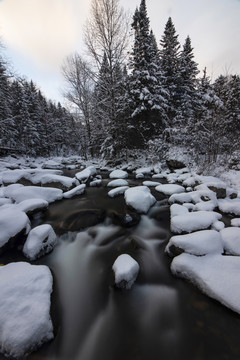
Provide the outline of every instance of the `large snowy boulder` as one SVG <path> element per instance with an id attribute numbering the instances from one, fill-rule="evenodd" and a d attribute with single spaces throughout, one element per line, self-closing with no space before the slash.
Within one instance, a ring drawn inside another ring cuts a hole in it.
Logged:
<path id="1" fill-rule="evenodd" d="M 230 213 L 235 215 L 240 216 L 240 199 L 238 198 L 234 199 L 220 199 L 218 202 L 218 206 L 220 210 L 221 211 L 225 213 Z"/>
<path id="2" fill-rule="evenodd" d="M 133 187 L 126 190 L 124 195 L 126 204 L 137 211 L 137 212 L 146 214 L 151 206 L 156 202 L 155 198 L 151 193 L 149 188 L 145 186 L 136 186 L 138 187 Z"/>
<path id="3" fill-rule="evenodd" d="M 229 228 L 225 228 L 220 231 L 222 237 L 224 249 L 226 254 L 235 255 L 236 255 L 240 256 L 240 228 L 236 227 L 227 227 Z"/>
<path id="4" fill-rule="evenodd" d="M 64 165 L 60 162 L 58 162 L 53 160 L 49 160 L 47 161 L 42 164 L 42 168 L 45 169 L 60 169 L 64 168 Z"/>
<path id="5" fill-rule="evenodd" d="M 16 205 L 15 205 L 17 209 L 23 211 L 28 214 L 38 210 L 46 209 L 48 206 L 48 201 L 47 201 L 43 199 L 28 199 L 26 200 L 25 200 Z"/>
<path id="6" fill-rule="evenodd" d="M 124 179 L 117 179 L 110 181 L 107 185 L 107 187 L 111 187 L 113 188 L 115 187 L 128 186 L 128 181 Z"/>
<path id="7" fill-rule="evenodd" d="M 63 195 L 63 194 L 62 190 L 54 188 L 50 188 L 46 187 L 45 188 L 36 186 L 23 186 L 15 188 L 13 187 L 7 191 L 7 196 L 16 202 L 19 203 L 25 200 L 32 199 L 42 199 L 48 201 L 49 203 L 62 199 Z"/>
<path id="8" fill-rule="evenodd" d="M 88 179 L 89 179 L 95 175 L 96 175 L 97 171 L 95 167 L 94 166 L 90 166 L 81 171 L 75 174 L 75 176 L 80 182 L 84 182 L 84 183 L 88 181 Z"/>
<path id="9" fill-rule="evenodd" d="M 139 266 L 138 264 L 130 255 L 126 254 L 121 254 L 115 261 L 112 267 L 115 277 L 115 283 L 117 287 L 121 288 L 130 289 L 134 283 L 138 275 L 139 270 Z"/>
<path id="10" fill-rule="evenodd" d="M 182 186 L 174 184 L 162 184 L 157 186 L 156 186 L 155 190 L 169 196 L 173 194 L 179 193 L 183 193 L 185 192 L 185 188 Z"/>
<path id="11" fill-rule="evenodd" d="M 230 256 L 214 255 L 210 254 L 205 256 L 196 256 L 184 253 L 174 258 L 171 265 L 171 271 L 176 276 L 190 280 L 194 284 L 198 286 L 205 294 L 217 300 L 224 305 L 237 312 L 240 313 L 240 275 L 239 277 L 240 269 L 240 257 L 236 256 Z"/>
<path id="12" fill-rule="evenodd" d="M 34 260 L 39 257 L 50 252 L 54 247 L 55 246 L 57 241 L 57 237 L 51 225 L 47 224 L 43 224 L 36 227 L 29 232 L 27 239 L 24 245 L 23 250 L 24 255 L 30 259 L 30 260 Z"/>
<path id="13" fill-rule="evenodd" d="M 109 175 L 110 178 L 113 179 L 124 179 L 128 177 L 128 173 L 126 171 L 120 170 L 113 170 Z"/>
<path id="14" fill-rule="evenodd" d="M 166 252 L 171 256 L 179 255 L 180 253 L 185 252 L 195 255 L 200 256 L 212 253 L 219 254 L 223 254 L 223 248 L 222 241 L 220 233 L 214 230 L 201 230 L 203 231 L 198 231 L 191 234 L 173 236 L 170 240 L 166 248 Z"/>
<path id="15" fill-rule="evenodd" d="M 0 249 L 12 238 L 13 238 L 23 231 L 24 231 L 26 235 L 30 230 L 30 222 L 28 217 L 24 212 L 17 209 L 13 207 L 5 208 L 0 208 Z"/>
<path id="16" fill-rule="evenodd" d="M 129 189 L 129 186 L 119 186 L 121 187 L 117 187 L 113 189 L 108 192 L 108 196 L 109 196 L 113 198 L 118 196 L 124 194 L 127 189 Z"/>
<path id="17" fill-rule="evenodd" d="M 0 312 L 0 352 L 4 355 L 22 359 L 24 355 L 31 352 L 39 347 L 45 342 L 53 338 L 53 327 L 50 315 L 50 298 L 52 290 L 52 276 L 48 266 L 37 266 L 22 262 L 12 263 L 5 266 L 0 267 L 0 287 L 1 291 Z"/>
<path id="18" fill-rule="evenodd" d="M 37 184 L 41 184 L 42 186 L 58 188 L 64 190 L 62 191 L 66 191 L 70 189 L 79 184 L 78 180 L 76 178 L 72 178 L 65 176 L 53 174 L 37 174 L 32 180 Z"/>
<path id="19" fill-rule="evenodd" d="M 74 196 L 80 195 L 84 193 L 85 192 L 86 184 L 83 184 L 79 185 L 71 190 L 67 191 L 68 192 L 63 193 L 63 197 L 66 198 L 72 198 Z"/>

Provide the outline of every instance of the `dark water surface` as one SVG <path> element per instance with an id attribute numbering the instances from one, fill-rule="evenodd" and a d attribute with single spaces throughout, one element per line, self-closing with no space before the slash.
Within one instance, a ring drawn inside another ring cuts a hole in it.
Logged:
<path id="1" fill-rule="evenodd" d="M 51 312 L 55 330 L 55 339 L 27 358 L 33 360 L 149 360 L 240 360 L 240 317 L 215 301 L 203 295 L 190 284 L 172 276 L 170 270 L 171 259 L 163 252 L 170 236 L 169 223 L 169 209 L 161 195 L 152 191 L 158 201 L 147 216 L 142 216 L 139 224 L 130 228 L 120 227 L 115 220 L 129 212 L 122 197 L 112 199 L 107 196 L 106 180 L 102 188 L 87 188 L 85 194 L 69 200 L 60 201 L 50 205 L 46 213 L 39 214 L 32 220 L 35 225 L 44 222 L 52 224 L 59 236 L 59 243 L 52 253 L 32 263 L 49 265 L 54 277 L 54 287 Z M 127 291 L 119 290 L 114 287 L 114 280 L 111 268 L 117 256 L 123 253 L 128 253 L 140 264 L 140 272 L 136 282 L 132 289 Z M 27 261 L 18 251 L 11 251 L 0 256 L 0 263 L 7 263 L 13 261 Z M 0 354 L 0 360 L 5 359 Z"/>

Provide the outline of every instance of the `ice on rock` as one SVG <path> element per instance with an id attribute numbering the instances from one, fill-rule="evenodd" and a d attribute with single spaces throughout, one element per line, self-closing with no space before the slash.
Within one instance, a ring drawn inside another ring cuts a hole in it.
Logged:
<path id="1" fill-rule="evenodd" d="M 113 170 L 109 175 L 110 178 L 113 179 L 124 179 L 128 178 L 128 173 L 126 171 L 120 170 Z"/>
<path id="2" fill-rule="evenodd" d="M 72 198 L 74 196 L 80 195 L 84 193 L 86 186 L 86 184 L 82 184 L 77 186 L 71 190 L 67 191 L 68 192 L 63 193 L 63 197 L 69 199 L 67 198 Z"/>
<path id="3" fill-rule="evenodd" d="M 117 287 L 122 288 L 130 289 L 134 283 L 138 275 L 139 271 L 139 265 L 132 257 L 127 254 L 121 254 L 115 261 L 112 267 L 113 270 L 115 275 L 115 283 Z"/>
<path id="4" fill-rule="evenodd" d="M 222 237 L 224 249 L 226 254 L 235 255 L 236 255 L 240 256 L 240 228 L 236 227 L 227 227 L 229 228 L 225 228 L 220 231 Z"/>
<path id="5" fill-rule="evenodd" d="M 58 200 L 62 199 L 63 195 L 63 194 L 62 190 L 54 188 L 47 187 L 29 186 L 23 186 L 15 188 L 13 187 L 9 190 L 10 186 L 8 186 L 7 196 L 16 202 L 19 203 L 25 200 L 32 199 L 40 199 L 48 201 L 49 203 Z M 6 196 L 6 191 L 5 194 Z"/>
<path id="6" fill-rule="evenodd" d="M 116 187 L 116 188 L 109 191 L 108 194 L 109 196 L 113 198 L 119 195 L 120 195 L 124 194 L 127 189 L 129 189 L 129 186 L 122 186 L 120 187 Z"/>
<path id="7" fill-rule="evenodd" d="M 12 207 L 6 208 L 0 208 L 0 248 L 6 244 L 9 240 L 19 234 L 20 232 L 24 231 L 27 235 L 30 230 L 30 222 L 28 216 L 24 213 L 26 212 L 21 211 L 10 205 Z"/>
<path id="8" fill-rule="evenodd" d="M 156 191 L 164 193 L 164 194 L 169 196 L 173 194 L 179 193 L 183 193 L 185 192 L 185 188 L 179 185 L 173 184 L 160 184 L 162 185 L 158 185 L 155 189 Z"/>
<path id="9" fill-rule="evenodd" d="M 90 166 L 81 171 L 75 174 L 75 176 L 78 180 L 83 182 L 87 182 L 88 179 L 95 175 L 96 175 L 97 172 L 95 167 L 94 166 Z"/>
<path id="10" fill-rule="evenodd" d="M 220 233 L 214 230 L 201 230 L 203 231 L 198 231 L 191 234 L 173 236 L 170 240 L 166 248 L 166 252 L 170 255 L 174 255 L 174 248 L 180 249 L 185 252 L 195 255 L 200 256 L 213 253 L 218 254 L 222 254 L 223 250 L 222 239 Z"/>
<path id="11" fill-rule="evenodd" d="M 218 204 L 219 210 L 225 213 L 231 213 L 238 216 L 240 215 L 240 199 L 238 198 L 234 199 L 219 199 Z"/>
<path id="12" fill-rule="evenodd" d="M 221 219 L 222 215 L 218 213 L 210 211 L 199 211 L 197 212 L 193 212 L 181 215 L 175 216 L 171 218 L 171 231 L 175 233 L 180 233 L 185 232 L 189 233 L 194 231 L 206 229 L 208 228 L 214 223 L 218 220 Z"/>
<path id="13" fill-rule="evenodd" d="M 124 186 L 128 186 L 128 181 L 127 181 L 123 179 L 118 179 L 110 181 L 107 185 L 107 187 L 114 187 L 112 188 L 117 187 Z"/>
<path id="14" fill-rule="evenodd" d="M 156 202 L 155 198 L 151 193 L 149 188 L 145 186 L 135 186 L 137 187 L 133 187 L 126 190 L 124 195 L 126 204 L 136 210 L 137 212 L 146 214 L 151 206 Z"/>
<path id="15" fill-rule="evenodd" d="M 240 271 L 240 257 L 236 256 L 226 256 L 211 254 L 201 257 L 183 253 L 173 259 L 171 266 L 172 273 L 176 276 L 187 279 L 200 288 L 207 295 L 217 300 L 224 305 L 240 314 L 240 279 L 239 275 Z"/>
<path id="16" fill-rule="evenodd" d="M 231 226 L 240 227 L 240 218 L 233 218 L 235 219 L 231 219 Z"/>
<path id="17" fill-rule="evenodd" d="M 50 252 L 54 247 L 56 244 L 57 238 L 55 233 L 51 225 L 47 224 L 43 224 L 36 227 L 29 232 L 27 239 L 24 245 L 23 250 L 24 255 L 30 259 L 30 260 L 34 260 L 39 257 Z"/>
<path id="18" fill-rule="evenodd" d="M 0 267 L 0 286 L 1 290 L 0 313 L 0 352 L 7 356 L 11 356 L 17 358 L 23 358 L 24 355 L 31 352 L 39 347 L 45 342 L 53 338 L 53 327 L 50 315 L 50 298 L 52 290 L 52 276 L 48 267 L 43 265 L 39 266 L 33 265 L 23 262 L 17 262 Z"/>

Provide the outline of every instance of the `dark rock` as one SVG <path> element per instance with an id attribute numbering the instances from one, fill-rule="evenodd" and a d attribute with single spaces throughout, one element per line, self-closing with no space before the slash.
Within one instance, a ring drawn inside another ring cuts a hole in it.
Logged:
<path id="1" fill-rule="evenodd" d="M 68 217 L 63 221 L 65 222 L 60 223 L 60 230 L 69 231 L 78 231 L 98 224 L 102 222 L 105 218 L 106 214 L 104 210 L 92 209 L 85 209 L 74 213 L 73 213 Z"/>
<path id="2" fill-rule="evenodd" d="M 184 250 L 180 248 L 175 246 L 176 245 L 171 245 L 168 250 L 168 255 L 172 257 L 178 256 L 179 255 L 183 253 L 184 251 Z"/>
<path id="3" fill-rule="evenodd" d="M 187 166 L 184 163 L 178 160 L 174 159 L 168 159 L 170 160 L 166 160 L 167 165 L 172 172 L 174 170 L 177 169 L 185 168 Z"/>
<path id="4" fill-rule="evenodd" d="M 213 186 L 209 186 L 209 189 L 214 192 L 216 193 L 217 199 L 222 199 L 226 197 L 226 189 L 224 188 L 217 188 Z"/>
<path id="5" fill-rule="evenodd" d="M 113 211 L 108 214 L 112 221 L 114 225 L 120 225 L 127 228 L 135 226 L 140 222 L 141 216 L 137 213 L 132 212 L 124 213 L 124 214 Z"/>

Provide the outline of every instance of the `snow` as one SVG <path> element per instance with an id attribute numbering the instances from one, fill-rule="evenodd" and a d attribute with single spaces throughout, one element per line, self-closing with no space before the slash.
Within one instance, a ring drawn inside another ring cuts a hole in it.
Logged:
<path id="1" fill-rule="evenodd" d="M 171 218 L 175 216 L 181 215 L 188 214 L 188 210 L 185 206 L 177 204 L 174 204 L 170 206 L 170 212 Z"/>
<path id="2" fill-rule="evenodd" d="M 227 184 L 218 178 L 213 176 L 209 176 L 197 175 L 196 178 L 198 182 L 204 184 L 209 187 L 214 187 L 218 189 L 222 188 L 225 189 L 227 188 Z"/>
<path id="3" fill-rule="evenodd" d="M 128 177 L 128 173 L 126 171 L 120 170 L 113 170 L 109 175 L 110 178 L 113 179 L 124 179 Z"/>
<path id="4" fill-rule="evenodd" d="M 72 198 L 74 196 L 80 195 L 84 193 L 86 186 L 86 184 L 83 184 L 79 185 L 71 190 L 67 191 L 69 192 L 64 192 L 63 195 L 64 198 Z"/>
<path id="5" fill-rule="evenodd" d="M 151 167 L 141 167 L 143 168 L 139 168 L 135 171 L 136 175 L 138 174 L 149 175 L 153 172 L 153 168 Z"/>
<path id="6" fill-rule="evenodd" d="M 235 219 L 231 219 L 231 226 L 233 226 L 240 227 L 240 218 L 233 218 Z"/>
<path id="7" fill-rule="evenodd" d="M 117 287 L 123 288 L 130 289 L 134 283 L 138 275 L 139 270 L 139 266 L 137 262 L 130 256 L 127 254 L 121 254 L 115 261 L 112 267 L 115 277 L 115 283 Z"/>
<path id="8" fill-rule="evenodd" d="M 92 181 L 91 181 L 89 185 L 91 187 L 96 187 L 101 186 L 102 182 L 102 179 L 96 179 Z"/>
<path id="9" fill-rule="evenodd" d="M 21 169 L 4 171 L 2 174 L 2 179 L 4 184 L 12 184 L 17 182 L 23 179 L 27 180 L 33 183 L 34 184 L 40 183 L 41 182 L 41 178 L 45 176 L 52 176 L 56 175 L 60 176 L 63 172 L 60 170 L 47 170 L 36 168 L 38 169 Z"/>
<path id="10" fill-rule="evenodd" d="M 50 271 L 47 266 L 37 266 L 22 262 L 13 263 L 0 267 L 0 286 L 1 290 L 0 313 L 0 350 L 4 355 L 19 358 L 23 358 L 24 355 L 34 350 L 45 342 L 53 338 L 53 327 L 50 316 L 50 297 L 52 290 L 52 276 Z"/>
<path id="11" fill-rule="evenodd" d="M 7 204 L 11 204 L 12 203 L 11 199 L 5 198 L 3 197 L 2 199 L 0 196 L 0 206 Z"/>
<path id="12" fill-rule="evenodd" d="M 25 230 L 26 235 L 30 230 L 30 222 L 28 217 L 24 212 L 12 207 L 2 208 L 1 206 L 0 211 L 0 248 L 6 244 L 9 240 L 24 230 Z"/>
<path id="13" fill-rule="evenodd" d="M 200 190 L 184 193 L 170 195 L 172 196 L 168 199 L 170 203 L 176 203 L 174 202 L 181 203 L 191 203 L 197 204 L 201 202 L 204 202 L 211 201 L 211 207 L 214 203 L 216 208 L 217 204 L 218 206 L 218 201 L 216 195 L 216 193 L 210 190 L 206 189 L 198 189 Z"/>
<path id="14" fill-rule="evenodd" d="M 220 233 L 214 230 L 201 230 L 203 231 L 198 231 L 191 234 L 173 236 L 170 240 L 166 248 L 166 252 L 171 255 L 171 245 L 181 249 L 190 254 L 200 256 L 212 253 L 219 254 L 223 254 L 223 248 L 222 241 Z"/>
<path id="15" fill-rule="evenodd" d="M 110 181 L 107 185 L 107 187 L 117 187 L 124 186 L 128 186 L 128 181 L 127 181 L 123 179 L 118 179 Z"/>
<path id="16" fill-rule="evenodd" d="M 53 174 L 40 174 L 42 173 L 35 175 L 32 179 L 32 183 L 35 184 L 39 184 L 45 185 L 51 183 L 59 183 L 64 187 L 68 189 L 71 188 L 76 185 L 79 185 L 79 182 L 74 178 L 72 178 L 65 176 Z"/>
<path id="17" fill-rule="evenodd" d="M 30 260 L 34 260 L 39 257 L 50 252 L 54 247 L 56 244 L 57 237 L 51 225 L 47 224 L 43 224 L 36 227 L 29 232 L 27 239 L 24 245 L 23 250 L 24 255 L 30 259 Z"/>
<path id="18" fill-rule="evenodd" d="M 144 186 L 151 187 L 155 187 L 161 184 L 159 182 L 149 181 L 144 181 L 143 184 Z"/>
<path id="19" fill-rule="evenodd" d="M 222 237 L 224 249 L 226 254 L 235 255 L 236 255 L 240 256 L 240 228 L 236 227 L 227 227 L 229 228 L 225 228 L 220 231 Z"/>
<path id="20" fill-rule="evenodd" d="M 192 212 L 187 214 L 175 216 L 171 218 L 171 231 L 175 233 L 180 233 L 185 232 L 190 233 L 190 232 L 209 228 L 213 223 L 220 219 L 221 219 L 222 215 L 218 213 L 210 211 L 200 211 L 196 212 Z"/>
<path id="21" fill-rule="evenodd" d="M 218 231 L 219 231 L 225 228 L 225 226 L 224 222 L 220 221 L 217 221 L 213 223 L 211 227 L 211 229 Z"/>
<path id="22" fill-rule="evenodd" d="M 19 203 L 25 200 L 32 199 L 42 199 L 48 201 L 49 203 L 62 199 L 63 195 L 63 194 L 62 190 L 54 188 L 47 187 L 29 186 L 12 187 L 11 190 L 9 185 L 6 193 L 6 190 L 4 195 L 10 198 L 16 202 Z"/>
<path id="23" fill-rule="evenodd" d="M 149 209 L 156 201 L 155 197 L 152 195 L 149 188 L 145 186 L 136 186 L 138 187 L 133 187 L 126 190 L 125 193 L 125 201 L 127 205 L 135 209 L 137 212 L 142 213 L 147 213 Z"/>
<path id="24" fill-rule="evenodd" d="M 90 166 L 81 171 L 75 174 L 75 176 L 78 180 L 84 182 L 88 182 L 86 181 L 97 173 L 95 172 L 97 172 L 95 167 L 94 166 Z"/>
<path id="25" fill-rule="evenodd" d="M 237 312 L 240 313 L 240 279 L 239 275 L 240 271 L 240 257 L 236 256 L 208 255 L 199 257 L 184 253 L 174 258 L 171 265 L 171 271 L 176 276 L 190 280 L 194 284 L 198 286 L 205 294 L 217 300 L 224 305 Z"/>
<path id="26" fill-rule="evenodd" d="M 238 198 L 234 198 L 236 199 L 219 199 L 218 204 L 219 210 L 225 213 L 231 213 L 238 216 L 240 215 L 240 199 Z"/>
<path id="27" fill-rule="evenodd" d="M 48 207 L 48 201 L 41 199 L 27 199 L 29 200 L 25 200 L 16 205 L 15 205 L 17 209 L 26 212 L 24 213 L 28 213 L 37 210 L 43 209 Z"/>
<path id="28" fill-rule="evenodd" d="M 43 169 L 61 169 L 65 167 L 60 163 L 53 160 L 49 160 L 45 162 L 44 162 L 42 166 Z"/>
<path id="29" fill-rule="evenodd" d="M 158 185 L 155 189 L 156 191 L 164 193 L 164 194 L 169 196 L 173 194 L 180 193 L 181 193 L 185 192 L 185 188 L 179 185 L 171 184 L 160 184 L 162 185 Z"/>
<path id="30" fill-rule="evenodd" d="M 113 198 L 119 195 L 124 194 L 127 189 L 129 189 L 129 186 L 120 186 L 122 187 L 118 187 L 113 189 L 108 192 L 108 195 Z"/>

